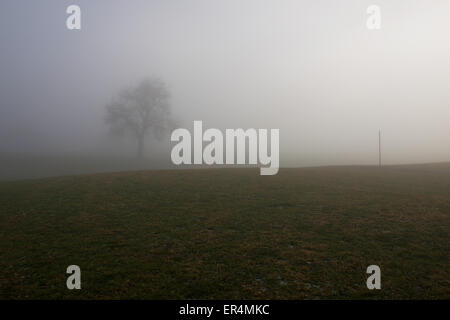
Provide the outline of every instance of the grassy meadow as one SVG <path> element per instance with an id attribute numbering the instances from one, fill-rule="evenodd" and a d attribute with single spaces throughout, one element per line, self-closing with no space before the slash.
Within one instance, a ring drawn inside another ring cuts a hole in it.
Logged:
<path id="1" fill-rule="evenodd" d="M 450 299 L 450 164 L 378 167 L 333 167 L 281 169 L 277 176 L 259 176 L 259 169 L 220 169 L 119 172 L 4 182 L 0 182 L 0 299 L 429 299 Z M 73 264 L 80 265 L 82 290 L 67 290 L 66 285 L 66 267 Z M 381 290 L 368 290 L 366 286 L 366 267 L 372 264 L 381 266 Z"/>

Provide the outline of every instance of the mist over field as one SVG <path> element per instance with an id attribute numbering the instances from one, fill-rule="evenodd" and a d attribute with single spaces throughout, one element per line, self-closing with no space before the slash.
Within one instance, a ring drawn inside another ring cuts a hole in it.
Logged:
<path id="1" fill-rule="evenodd" d="M 270 1 L 205 1 L 46 1 L 3 0 L 0 4 L 0 143 L 1 179 L 142 168 L 171 168 L 169 134 L 159 141 L 150 136 L 146 143 L 146 161 L 135 162 L 135 143 L 134 139 L 111 137 L 105 124 L 105 108 L 123 88 L 134 86 L 145 77 L 158 77 L 166 83 L 171 95 L 171 112 L 179 126 L 192 130 L 193 120 L 202 120 L 206 128 L 280 128 L 280 164 L 287 167 L 329 165 L 376 164 L 378 160 L 378 129 L 382 130 L 383 163 L 390 164 L 450 161 L 450 90 L 450 45 L 447 38 L 450 26 L 448 1 L 382 0 L 376 2 L 382 9 L 382 29 L 374 31 L 366 29 L 366 9 L 373 1 L 302 1 L 298 0 Z M 74 2 L 82 8 L 82 29 L 74 31 L 66 29 L 66 7 Z"/>
<path id="2" fill-rule="evenodd" d="M 255 312 L 259 299 L 270 305 L 271 319 L 277 315 L 274 300 L 374 300 L 437 300 L 450 298 L 450 41 L 450 1 L 444 0 L 266 0 L 0 0 L 0 300 L 157 300 L 153 305 L 139 304 L 148 314 L 163 310 L 166 316 L 204 316 L 198 306 L 216 298 L 228 301 L 207 315 L 225 315 L 226 304 L 238 300 Z M 304 304 L 292 304 L 295 315 L 305 311 Z M 365 311 L 381 310 L 377 306 L 358 303 Z M 336 309 L 314 305 L 314 313 Z M 406 310 L 419 305 L 416 301 L 403 305 Z"/>

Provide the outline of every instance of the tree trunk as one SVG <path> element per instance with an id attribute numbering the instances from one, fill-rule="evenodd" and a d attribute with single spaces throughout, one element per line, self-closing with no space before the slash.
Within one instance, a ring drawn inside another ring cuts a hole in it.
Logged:
<path id="1" fill-rule="evenodd" d="M 145 137 L 142 136 L 138 137 L 137 156 L 138 159 L 142 159 L 143 158 L 144 150 L 144 138 Z"/>

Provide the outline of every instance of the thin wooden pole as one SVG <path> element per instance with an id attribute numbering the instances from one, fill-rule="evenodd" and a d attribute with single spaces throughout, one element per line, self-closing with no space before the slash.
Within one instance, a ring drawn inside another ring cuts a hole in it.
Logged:
<path id="1" fill-rule="evenodd" d="M 381 130 L 379 130 L 379 166 L 380 168 L 382 164 L 381 161 Z"/>

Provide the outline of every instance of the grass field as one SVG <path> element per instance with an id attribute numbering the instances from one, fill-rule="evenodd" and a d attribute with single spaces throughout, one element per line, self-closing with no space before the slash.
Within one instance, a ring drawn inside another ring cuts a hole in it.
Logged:
<path id="1" fill-rule="evenodd" d="M 0 183 L 0 298 L 5 299 L 211 299 L 351 299 L 450 299 L 450 164 L 432 165 L 377 167 L 337 167 L 281 169 L 277 176 L 259 176 L 259 169 L 219 169 L 152 171 L 75 176 Z M 66 267 L 73 264 L 80 265 L 82 272 L 82 289 L 69 291 L 66 287 Z M 381 266 L 382 289 L 370 291 L 366 286 L 366 267 L 372 264 Z"/>

